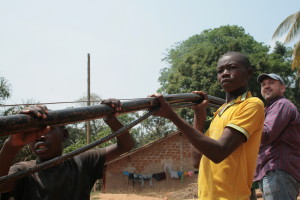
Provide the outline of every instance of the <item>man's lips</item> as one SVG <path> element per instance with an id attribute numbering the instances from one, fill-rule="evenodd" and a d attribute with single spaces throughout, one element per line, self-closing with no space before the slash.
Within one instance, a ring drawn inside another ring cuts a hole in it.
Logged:
<path id="1" fill-rule="evenodd" d="M 266 90 L 265 89 L 264 94 L 269 94 L 273 91 L 269 90 Z"/>
<path id="2" fill-rule="evenodd" d="M 231 80 L 229 79 L 223 79 L 221 82 L 221 84 L 225 84 L 231 82 Z"/>
<path id="3" fill-rule="evenodd" d="M 36 143 L 35 143 L 34 147 L 37 153 L 42 153 L 46 151 L 47 151 L 48 148 L 45 142 L 41 141 Z"/>

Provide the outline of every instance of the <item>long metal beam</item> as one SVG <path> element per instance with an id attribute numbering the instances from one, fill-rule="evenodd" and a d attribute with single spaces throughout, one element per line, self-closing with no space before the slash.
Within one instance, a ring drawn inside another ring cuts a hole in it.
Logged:
<path id="1" fill-rule="evenodd" d="M 28 131 L 47 126 L 56 125 L 62 125 L 80 122 L 99 118 L 103 118 L 111 115 L 115 112 L 110 106 L 103 104 L 93 106 L 74 108 L 64 109 L 60 110 L 50 111 L 49 112 L 46 119 L 40 119 L 24 114 L 20 114 L 8 116 L 0 116 L 0 136 L 21 132 Z M 118 112 L 119 114 L 134 112 L 142 110 L 146 110 L 152 108 L 160 106 L 157 98 L 151 97 L 146 98 L 122 101 L 122 111 Z M 165 99 L 172 105 L 182 103 L 200 103 L 203 99 L 202 97 L 196 94 L 190 93 L 181 93 L 179 94 L 164 95 Z M 217 107 L 225 103 L 225 100 L 212 96 L 208 95 L 209 104 L 212 106 Z"/>

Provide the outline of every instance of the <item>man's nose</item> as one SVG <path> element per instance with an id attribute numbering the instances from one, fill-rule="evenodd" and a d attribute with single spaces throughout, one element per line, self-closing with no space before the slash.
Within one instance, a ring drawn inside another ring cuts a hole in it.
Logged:
<path id="1" fill-rule="evenodd" d="M 35 140 L 37 141 L 42 140 L 46 138 L 45 135 L 42 135 Z"/>
<path id="2" fill-rule="evenodd" d="M 229 74 L 229 70 L 228 69 L 224 69 L 223 73 L 222 74 L 222 78 L 224 76 L 228 76 Z"/>
<path id="3" fill-rule="evenodd" d="M 271 86 L 268 84 L 266 84 L 262 86 L 263 89 L 267 89 Z"/>

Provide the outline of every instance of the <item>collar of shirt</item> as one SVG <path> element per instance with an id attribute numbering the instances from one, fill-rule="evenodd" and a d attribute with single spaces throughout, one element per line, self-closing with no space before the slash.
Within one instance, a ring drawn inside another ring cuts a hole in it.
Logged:
<path id="1" fill-rule="evenodd" d="M 218 114 L 220 116 L 224 113 L 226 109 L 235 104 L 240 103 L 247 99 L 248 98 L 252 97 L 252 95 L 250 91 L 248 91 L 246 92 L 241 95 L 236 99 L 228 103 L 224 104 L 214 113 L 214 117 Z"/>
<path id="2" fill-rule="evenodd" d="M 276 97 L 267 103 L 267 107 L 271 106 L 273 103 L 282 98 L 284 98 L 284 96 L 279 96 L 277 97 Z"/>

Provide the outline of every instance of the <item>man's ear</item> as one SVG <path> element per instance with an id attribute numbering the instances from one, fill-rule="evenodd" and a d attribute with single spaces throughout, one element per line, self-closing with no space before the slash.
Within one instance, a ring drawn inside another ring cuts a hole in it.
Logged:
<path id="1" fill-rule="evenodd" d="M 282 84 L 281 83 L 280 89 L 282 93 L 283 94 L 284 94 L 286 90 L 286 86 Z"/>
<path id="2" fill-rule="evenodd" d="M 64 142 L 68 139 L 69 135 L 68 131 L 65 127 L 63 130 L 63 140 Z"/>
<path id="3" fill-rule="evenodd" d="M 248 70 L 248 80 L 250 80 L 252 78 L 253 74 L 253 69 L 250 67 Z"/>

